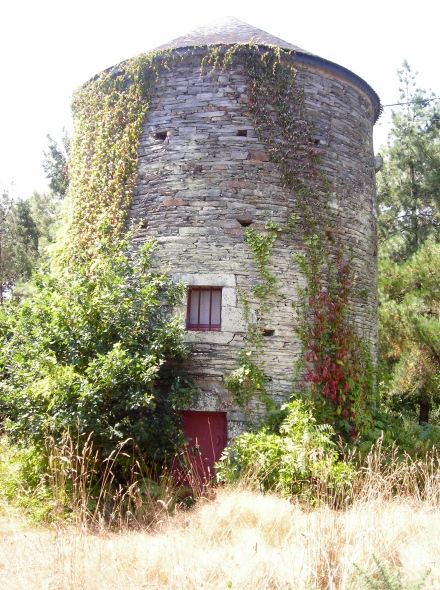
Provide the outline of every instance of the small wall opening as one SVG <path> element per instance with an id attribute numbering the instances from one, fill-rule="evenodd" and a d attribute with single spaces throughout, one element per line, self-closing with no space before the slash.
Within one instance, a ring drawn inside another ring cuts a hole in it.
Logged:
<path id="1" fill-rule="evenodd" d="M 142 219 L 140 222 L 140 226 L 139 224 L 140 229 L 147 229 L 148 225 L 148 221 L 146 219 Z"/>
<path id="2" fill-rule="evenodd" d="M 161 141 L 165 141 L 168 135 L 168 132 L 166 131 L 155 132 L 154 138 Z"/>
<path id="3" fill-rule="evenodd" d="M 236 136 L 245 137 L 247 136 L 248 131 L 245 129 L 241 130 L 238 130 L 236 134 Z"/>
<path id="4" fill-rule="evenodd" d="M 253 222 L 253 220 L 251 219 L 241 219 L 237 218 L 237 220 L 242 227 L 246 227 L 250 226 Z"/>
<path id="5" fill-rule="evenodd" d="M 269 337 L 274 336 L 275 332 L 275 330 L 274 329 L 264 328 L 262 332 L 264 337 Z"/>

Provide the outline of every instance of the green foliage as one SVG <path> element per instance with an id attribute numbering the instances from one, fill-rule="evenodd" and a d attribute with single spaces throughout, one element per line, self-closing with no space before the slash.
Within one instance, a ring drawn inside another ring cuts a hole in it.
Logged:
<path id="1" fill-rule="evenodd" d="M 400 571 L 392 568 L 386 562 L 382 562 L 375 556 L 373 556 L 374 561 L 377 569 L 371 574 L 367 573 L 361 568 L 355 564 L 359 577 L 362 582 L 362 587 L 366 590 L 422 590 L 425 586 L 426 579 L 429 575 L 429 570 L 423 574 L 419 580 L 407 583 L 402 580 L 401 573 Z"/>
<path id="2" fill-rule="evenodd" d="M 31 206 L 29 200 L 18 200 L 15 204 L 14 208 L 15 220 L 15 237 L 16 241 L 15 250 L 15 256 L 17 268 L 20 278 L 27 280 L 31 277 L 32 271 L 35 267 L 39 258 L 39 234 L 38 229 L 32 214 Z"/>
<path id="3" fill-rule="evenodd" d="M 29 515 L 36 520 L 45 520 L 52 507 L 50 487 L 46 485 L 47 466 L 47 460 L 38 449 L 31 445 L 25 446 L 13 446 L 9 444 L 7 437 L 3 436 L 0 439 L 0 507 L 4 505 L 11 506 Z"/>
<path id="4" fill-rule="evenodd" d="M 39 263 L 46 262 L 50 255 L 50 251 L 56 242 L 64 224 L 63 208 L 65 204 L 59 199 L 51 193 L 40 193 L 35 191 L 28 200 L 32 218 L 36 227 L 38 238 L 38 245 Z"/>
<path id="5" fill-rule="evenodd" d="M 381 303 L 379 316 L 380 324 L 380 377 L 383 391 L 389 398 L 392 407 L 405 411 L 414 418 L 419 407 L 419 421 L 428 421 L 430 411 L 439 405 L 440 333 L 439 313 L 440 309 L 438 276 L 440 275 L 440 246 L 428 240 L 404 263 L 394 263 L 389 260 L 382 260 L 380 264 L 381 275 L 380 288 Z"/>
<path id="6" fill-rule="evenodd" d="M 36 219 L 36 215 L 33 207 L 34 203 L 33 198 L 25 200 L 12 198 L 7 191 L 3 191 L 0 196 L 0 303 L 4 297 L 10 295 L 18 283 L 29 280 L 33 271 L 40 259 L 40 229 Z"/>
<path id="7" fill-rule="evenodd" d="M 319 501 L 320 496 L 331 494 L 336 503 L 349 489 L 355 474 L 354 468 L 343 462 L 339 461 L 337 447 L 333 440 L 335 433 L 330 425 L 318 425 L 313 415 L 313 409 L 302 400 L 298 399 L 292 401 L 284 407 L 286 415 L 280 427 L 280 434 L 275 434 L 263 429 L 256 433 L 247 432 L 239 436 L 233 444 L 225 450 L 222 460 L 216 465 L 217 476 L 219 480 L 231 483 L 241 478 L 247 479 L 263 490 L 276 490 L 285 496 L 299 495 L 303 499 L 314 502 Z"/>
<path id="8" fill-rule="evenodd" d="M 103 72 L 85 84 L 75 93 L 72 106 L 75 128 L 70 157 L 70 182 L 69 191 L 72 202 L 72 217 L 70 223 L 70 238 L 73 244 L 73 252 L 89 258 L 99 240 L 98 228 L 103 221 L 112 225 L 119 233 L 124 230 L 125 221 L 137 175 L 138 146 L 143 122 L 160 70 L 165 67 L 167 59 L 183 59 L 177 54 L 162 52 L 141 55 Z"/>
<path id="9" fill-rule="evenodd" d="M 70 152 L 70 140 L 65 129 L 63 130 L 62 143 L 61 149 L 57 142 L 49 135 L 47 135 L 48 143 L 48 152 L 44 152 L 43 168 L 49 181 L 49 187 L 54 195 L 59 198 L 64 198 L 67 193 L 69 185 L 69 171 L 68 160 Z"/>
<path id="10" fill-rule="evenodd" d="M 15 259 L 15 247 L 14 232 L 15 234 L 13 207 L 13 201 L 8 192 L 9 191 L 2 191 L 0 201 L 0 303 L 2 303 L 5 296 L 12 287 L 16 279 L 17 271 Z"/>
<path id="11" fill-rule="evenodd" d="M 431 100 L 433 94 L 417 88 L 416 78 L 408 63 L 404 62 L 402 70 L 398 72 L 400 85 L 400 101 L 407 103 L 392 112 L 393 125 L 387 149 L 384 154 L 384 166 L 378 177 L 380 252 L 379 267 L 379 382 L 383 396 L 394 414 L 422 423 L 438 420 L 440 365 L 439 285 L 437 278 L 440 272 L 439 228 L 440 170 L 440 132 L 438 103 Z"/>
<path id="12" fill-rule="evenodd" d="M 5 419 L 6 430 L 13 443 L 44 445 L 45 438 L 49 433 L 58 439 L 67 431 L 93 434 L 93 442 L 105 458 L 125 439 L 148 460 L 161 460 L 180 440 L 180 423 L 178 409 L 186 406 L 191 398 L 192 389 L 183 377 L 164 371 L 170 359 L 180 360 L 186 354 L 180 318 L 172 315 L 172 310 L 183 294 L 183 285 L 170 285 L 164 277 L 152 274 L 149 269 L 149 254 L 153 246 L 148 244 L 128 256 L 130 234 L 123 240 L 116 240 L 112 232 L 103 235 L 94 260 L 89 264 L 73 268 L 60 266 L 56 273 L 38 272 L 33 281 L 33 295 L 17 304 L 9 303 L 1 309 L 0 326 L 1 356 L 0 413 Z"/>
<path id="13" fill-rule="evenodd" d="M 392 112 L 392 121 L 393 125 L 389 138 L 388 147 L 383 154 L 384 163 L 382 171 L 378 175 L 379 231 L 382 254 L 397 262 L 415 253 L 427 238 L 432 237 L 439 240 L 440 190 L 440 131 L 438 103 L 429 100 L 435 95 L 417 87 L 416 75 L 412 71 L 406 60 L 399 72 L 400 99 L 405 105 Z"/>
<path id="14" fill-rule="evenodd" d="M 262 53 L 258 50 L 249 52 L 244 61 L 249 84 L 249 107 L 254 119 L 259 137 L 264 140 L 267 152 L 272 162 L 276 163 L 281 173 L 281 179 L 284 185 L 296 193 L 305 186 L 310 188 L 310 182 L 316 178 L 316 165 L 322 152 L 313 142 L 312 127 L 305 107 L 303 86 L 298 79 L 299 65 L 278 47 Z"/>
<path id="15" fill-rule="evenodd" d="M 259 300 L 261 304 L 266 301 L 269 296 L 276 294 L 276 277 L 269 271 L 269 262 L 270 256 L 279 233 L 282 229 L 279 224 L 275 223 L 269 219 L 265 225 L 265 232 L 260 232 L 251 227 L 246 228 L 246 240 L 254 257 L 255 263 L 263 281 L 253 287 L 253 293 Z"/>
<path id="16" fill-rule="evenodd" d="M 240 353 L 239 367 L 226 377 L 224 382 L 228 390 L 232 393 L 234 402 L 237 406 L 246 410 L 249 403 L 252 399 L 257 399 L 265 404 L 268 410 L 275 410 L 275 405 L 268 394 L 266 389 L 267 377 L 260 367 L 256 363 L 252 357 L 252 351 L 245 347 Z"/>

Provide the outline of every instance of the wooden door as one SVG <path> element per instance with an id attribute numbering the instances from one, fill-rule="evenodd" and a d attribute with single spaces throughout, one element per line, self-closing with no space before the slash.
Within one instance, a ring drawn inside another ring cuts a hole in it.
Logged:
<path id="1" fill-rule="evenodd" d="M 226 412 L 182 411 L 184 435 L 189 440 L 187 448 L 189 457 L 191 462 L 203 480 L 208 481 L 214 476 L 214 463 L 219 460 L 222 452 L 226 446 L 227 442 L 227 431 Z"/>

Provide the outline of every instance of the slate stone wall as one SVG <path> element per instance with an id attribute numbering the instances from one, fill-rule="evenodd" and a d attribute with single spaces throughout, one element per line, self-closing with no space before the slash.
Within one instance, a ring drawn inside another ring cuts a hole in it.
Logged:
<path id="1" fill-rule="evenodd" d="M 247 106 L 248 100 L 245 74 L 238 69 L 227 73 L 219 71 L 200 76 L 200 59 L 193 56 L 167 72 L 159 81 L 156 96 L 146 116 L 139 151 L 139 171 L 129 221 L 143 224 L 136 239 L 139 243 L 152 237 L 160 245 L 153 258 L 153 265 L 176 280 L 182 279 L 190 285 L 223 286 L 222 332 L 187 332 L 187 339 L 192 351 L 186 365 L 203 391 L 194 409 L 228 411 L 229 437 L 241 430 L 243 417 L 223 387 L 223 376 L 235 369 L 246 331 L 238 289 L 248 289 L 260 279 L 246 241 L 244 224 L 252 222 L 254 228 L 263 228 L 269 212 L 274 221 L 284 225 L 288 211 L 295 207 L 294 197 L 280 185 L 277 167 L 268 158 L 263 144 L 258 138 Z M 309 117 L 314 120 L 315 144 L 325 150 L 320 165 L 329 183 L 331 207 L 338 208 L 344 240 L 353 250 L 359 288 L 368 294 L 367 302 L 361 298 L 352 301 L 352 312 L 362 334 L 376 346 L 376 228 L 374 162 L 372 139 L 373 107 L 369 98 L 357 87 L 327 71 L 309 68 L 301 72 Z M 279 290 L 282 295 L 273 306 L 265 327 L 275 332 L 265 338 L 264 370 L 270 378 L 269 391 L 278 404 L 290 394 L 294 363 L 301 349 L 294 332 L 295 314 L 292 305 L 302 279 L 293 259 L 292 248 L 281 234 L 275 245 L 270 265 L 279 282 Z"/>

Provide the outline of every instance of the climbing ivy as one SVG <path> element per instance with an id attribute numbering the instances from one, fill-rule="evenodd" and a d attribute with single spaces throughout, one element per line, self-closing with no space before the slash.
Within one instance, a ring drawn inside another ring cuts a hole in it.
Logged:
<path id="1" fill-rule="evenodd" d="M 225 378 L 225 385 L 232 394 L 234 401 L 238 407 L 247 410 L 250 401 L 255 398 L 264 403 L 268 411 L 275 410 L 275 404 L 267 392 L 266 385 L 268 379 L 263 369 L 264 363 L 263 329 L 265 314 L 268 310 L 267 303 L 270 297 L 277 295 L 276 278 L 269 270 L 269 259 L 278 234 L 282 229 L 269 218 L 265 225 L 265 232 L 260 232 L 250 227 L 246 228 L 246 239 L 253 255 L 256 265 L 261 277 L 261 281 L 252 287 L 252 293 L 258 303 L 253 321 L 250 315 L 250 304 L 248 296 L 241 290 L 240 295 L 244 311 L 244 319 L 247 325 L 247 338 L 245 344 L 240 352 L 238 368 Z"/>
<path id="2" fill-rule="evenodd" d="M 250 62 L 250 110 L 254 115 L 259 136 L 264 139 L 267 153 L 280 170 L 282 183 L 289 191 L 290 198 L 286 203 L 289 212 L 286 226 L 289 242 L 294 245 L 295 260 L 305 281 L 305 286 L 298 289 L 297 317 L 296 332 L 302 344 L 303 353 L 296 367 L 296 389 L 306 394 L 319 422 L 330 423 L 339 434 L 347 438 L 356 438 L 359 433 L 369 427 L 375 402 L 371 356 L 368 345 L 362 341 L 350 317 L 349 310 L 356 289 L 352 255 L 343 242 L 338 215 L 329 205 L 330 199 L 327 181 L 318 168 L 319 159 L 325 152 L 314 144 L 313 127 L 306 112 L 303 87 L 298 81 L 298 72 L 292 62 L 283 61 L 280 55 L 273 53 L 263 60 L 252 58 Z"/>
<path id="3" fill-rule="evenodd" d="M 262 280 L 252 291 L 259 301 L 259 312 L 267 309 L 269 297 L 276 295 L 276 279 L 269 269 L 269 256 L 277 236 L 281 233 L 293 248 L 295 261 L 305 281 L 305 286 L 298 290 L 296 332 L 302 344 L 302 355 L 296 367 L 295 389 L 307 397 L 319 422 L 331 423 L 337 433 L 349 439 L 355 438 L 370 426 L 375 403 L 372 360 L 368 344 L 362 341 L 350 317 L 350 302 L 356 293 L 353 256 L 343 243 L 337 211 L 331 210 L 328 183 L 318 167 L 320 158 L 325 152 L 313 141 L 313 127 L 305 106 L 303 85 L 298 79 L 300 71 L 294 60 L 279 49 L 262 50 L 251 46 L 244 51 L 235 47 L 226 52 L 222 63 L 220 55 L 209 56 L 214 65 L 224 67 L 238 60 L 243 66 L 248 78 L 249 106 L 259 138 L 264 141 L 266 152 L 279 169 L 281 182 L 287 192 L 286 198 L 287 218 L 285 227 L 263 233 L 250 228 L 246 232 L 246 238 Z M 265 355 L 258 321 L 255 325 L 248 323 L 248 337 L 240 356 L 239 366 L 225 382 L 238 402 L 248 401 L 252 393 L 260 393 L 268 378 L 251 357 L 255 350 L 261 358 Z"/>
<path id="4" fill-rule="evenodd" d="M 289 216 L 288 226 L 293 236 L 302 234 L 302 247 L 295 255 L 295 260 L 305 280 L 304 286 L 298 289 L 298 302 L 295 306 L 297 319 L 295 330 L 302 344 L 303 354 L 296 366 L 296 386 L 299 391 L 305 393 L 314 409 L 314 415 L 320 423 L 330 423 L 338 434 L 349 440 L 370 429 L 376 397 L 374 393 L 373 368 L 369 344 L 361 338 L 350 316 L 350 301 L 356 295 L 360 295 L 356 288 L 355 274 L 353 268 L 353 257 L 344 245 L 337 220 L 333 219 L 329 205 L 322 202 L 320 209 L 312 211 L 306 200 L 299 207 L 300 215 L 294 213 Z"/>
<path id="5" fill-rule="evenodd" d="M 103 72 L 79 88 L 73 97 L 72 108 L 75 127 L 70 159 L 70 180 L 71 216 L 68 242 L 73 253 L 87 258 L 91 256 L 99 242 L 101 224 L 110 223 L 119 234 L 123 231 L 136 180 L 139 142 L 143 121 L 161 71 L 168 67 L 168 62 L 182 57 L 167 51 L 159 53 L 154 52 L 133 58 Z"/>

